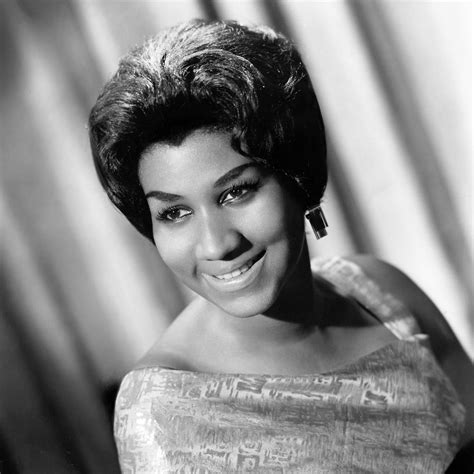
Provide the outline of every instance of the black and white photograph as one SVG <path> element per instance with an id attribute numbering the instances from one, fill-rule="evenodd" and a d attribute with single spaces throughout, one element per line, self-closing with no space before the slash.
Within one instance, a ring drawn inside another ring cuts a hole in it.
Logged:
<path id="1" fill-rule="evenodd" d="M 457 0 L 0 0 L 0 474 L 106 474 L 333 473 L 474 474 L 474 313 L 473 2 Z"/>

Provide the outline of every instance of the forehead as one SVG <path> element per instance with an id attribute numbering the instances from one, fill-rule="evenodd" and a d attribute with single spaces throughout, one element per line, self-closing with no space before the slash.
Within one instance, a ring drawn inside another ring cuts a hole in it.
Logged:
<path id="1" fill-rule="evenodd" d="M 212 182 L 233 168 L 251 162 L 249 158 L 243 156 L 231 147 L 231 134 L 227 132 L 198 130 L 193 132 L 184 139 L 180 145 L 172 145 L 164 143 L 158 143 L 153 145 L 143 153 L 139 163 L 138 174 L 140 182 L 145 192 L 156 189 L 178 193 L 182 190 L 201 182 Z"/>

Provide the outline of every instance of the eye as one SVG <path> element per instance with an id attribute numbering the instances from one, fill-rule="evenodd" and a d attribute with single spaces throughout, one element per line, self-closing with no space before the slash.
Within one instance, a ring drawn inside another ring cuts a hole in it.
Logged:
<path id="1" fill-rule="evenodd" d="M 188 209 L 180 207 L 173 207 L 164 210 L 158 213 L 156 219 L 168 223 L 173 223 L 181 221 L 193 213 Z"/>
<path id="2" fill-rule="evenodd" d="M 230 200 L 237 199 L 241 197 L 246 194 L 247 190 L 243 186 L 239 186 L 231 189 L 225 194 L 225 198 L 221 202 L 225 202 Z"/>
<path id="3" fill-rule="evenodd" d="M 224 204 L 240 200 L 245 198 L 252 192 L 257 190 L 260 185 L 260 180 L 255 180 L 257 181 L 238 183 L 234 185 L 228 190 L 224 192 L 220 200 L 221 203 Z"/>

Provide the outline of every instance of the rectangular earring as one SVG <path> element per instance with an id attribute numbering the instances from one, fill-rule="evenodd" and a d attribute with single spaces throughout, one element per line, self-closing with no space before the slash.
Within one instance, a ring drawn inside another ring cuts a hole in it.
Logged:
<path id="1" fill-rule="evenodd" d="M 327 230 L 328 224 L 324 214 L 319 204 L 306 212 L 305 216 L 309 221 L 312 227 L 314 232 L 317 239 L 319 239 L 327 235 Z"/>

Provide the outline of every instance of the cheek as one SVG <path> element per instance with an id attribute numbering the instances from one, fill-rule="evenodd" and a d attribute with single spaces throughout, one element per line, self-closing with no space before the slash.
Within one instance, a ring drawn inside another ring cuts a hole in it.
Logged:
<path id="1" fill-rule="evenodd" d="M 187 271 L 191 266 L 190 264 L 192 261 L 189 254 L 189 250 L 190 246 L 189 239 L 184 239 L 182 236 L 174 234 L 172 235 L 166 232 L 159 231 L 155 231 L 154 234 L 155 245 L 164 263 L 176 274 L 182 277 L 187 273 Z"/>
<path id="2" fill-rule="evenodd" d="M 304 227 L 303 210 L 295 203 L 290 200 L 280 193 L 271 193 L 267 199 L 263 200 L 256 205 L 250 207 L 243 221 L 244 233 L 249 239 L 255 243 L 270 244 L 282 241 L 290 243 L 293 241 L 299 241 L 304 234 Z"/>

